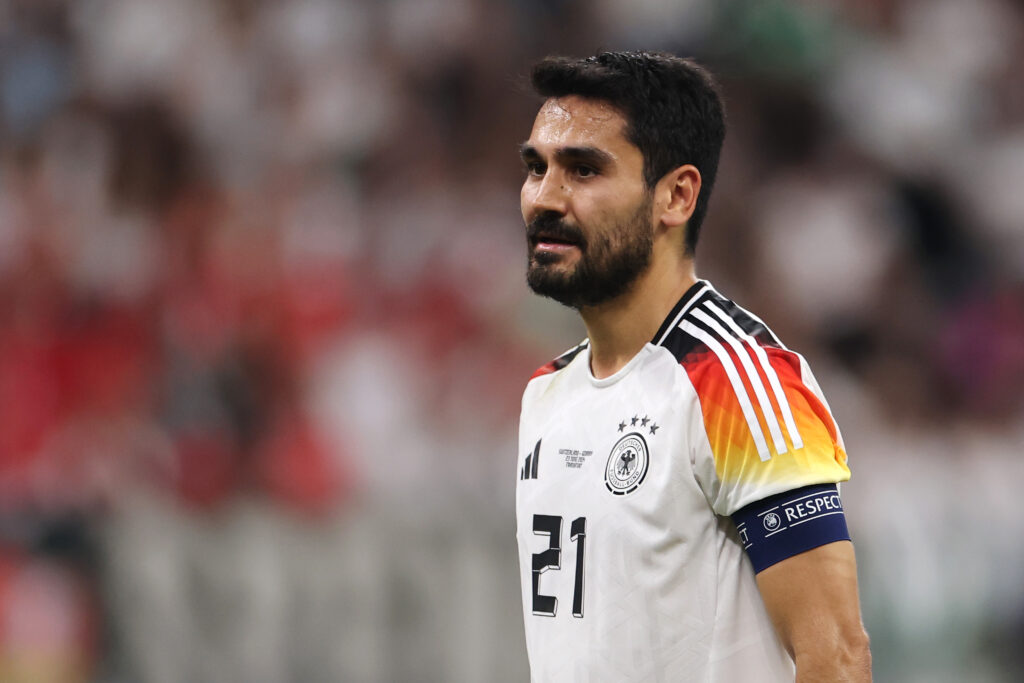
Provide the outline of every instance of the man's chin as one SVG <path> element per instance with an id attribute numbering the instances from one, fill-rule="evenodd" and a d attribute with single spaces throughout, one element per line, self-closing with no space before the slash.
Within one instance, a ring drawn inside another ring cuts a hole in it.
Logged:
<path id="1" fill-rule="evenodd" d="M 563 268 L 556 268 L 549 265 L 541 265 L 531 261 L 527 274 L 527 284 L 534 293 L 541 296 L 553 299 L 568 306 L 572 306 L 573 294 L 572 271 L 568 272 Z"/>
<path id="2" fill-rule="evenodd" d="M 528 280 L 535 279 L 556 282 L 560 281 L 564 282 L 573 278 L 576 274 L 579 265 L 577 259 L 571 258 L 566 255 L 554 255 L 544 252 L 534 252 L 530 257 L 528 262 L 527 275 Z"/>

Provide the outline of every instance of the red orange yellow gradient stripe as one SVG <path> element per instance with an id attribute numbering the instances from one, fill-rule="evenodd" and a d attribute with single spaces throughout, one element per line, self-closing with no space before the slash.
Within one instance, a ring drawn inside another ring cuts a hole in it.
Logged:
<path id="1" fill-rule="evenodd" d="M 827 408 L 801 379 L 800 358 L 795 353 L 778 348 L 764 347 L 771 368 L 775 371 L 803 446 L 797 447 L 787 429 L 781 430 L 785 443 L 785 452 L 780 452 L 770 435 L 769 422 L 749 377 L 745 371 L 735 372 L 731 381 L 722 359 L 708 349 L 688 355 L 682 363 L 699 397 L 705 427 L 714 457 L 717 477 L 725 487 L 768 491 L 764 495 L 814 483 L 834 483 L 847 480 L 850 476 L 846 454 L 841 445 L 837 428 Z M 773 419 L 783 425 L 785 420 L 776 395 L 770 391 L 766 393 Z M 747 397 L 748 415 L 744 414 L 735 380 L 737 374 Z M 769 380 L 760 364 L 754 363 L 753 368 L 763 386 L 768 386 Z M 744 367 L 734 348 L 724 348 L 736 368 Z M 755 413 L 760 437 L 753 430 L 748 417 L 750 409 Z M 765 446 L 769 449 L 769 458 L 762 458 Z"/>

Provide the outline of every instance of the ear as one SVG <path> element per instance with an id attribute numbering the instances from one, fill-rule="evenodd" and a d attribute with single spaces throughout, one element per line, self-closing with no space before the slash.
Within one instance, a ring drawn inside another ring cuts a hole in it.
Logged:
<path id="1" fill-rule="evenodd" d="M 700 173 L 694 165 L 683 165 L 667 173 L 659 182 L 656 188 L 656 196 L 662 200 L 660 222 L 668 228 L 674 228 L 685 225 L 694 212 L 701 187 L 702 181 Z"/>

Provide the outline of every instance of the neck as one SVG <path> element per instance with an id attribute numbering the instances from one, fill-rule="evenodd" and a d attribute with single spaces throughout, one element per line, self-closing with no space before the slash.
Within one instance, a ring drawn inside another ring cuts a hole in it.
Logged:
<path id="1" fill-rule="evenodd" d="M 613 300 L 597 306 L 580 309 L 590 342 L 591 371 L 598 379 L 610 376 L 619 370 L 635 356 L 655 334 L 669 312 L 682 296 L 696 281 L 692 259 L 675 257 L 656 259 L 627 292 Z"/>

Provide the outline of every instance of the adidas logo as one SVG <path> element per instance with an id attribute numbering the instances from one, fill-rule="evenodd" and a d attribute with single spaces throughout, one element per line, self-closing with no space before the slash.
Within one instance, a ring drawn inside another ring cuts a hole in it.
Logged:
<path id="1" fill-rule="evenodd" d="M 532 453 L 527 455 L 520 473 L 520 480 L 534 479 L 538 479 L 538 472 L 540 452 L 541 440 L 538 440 Z"/>

